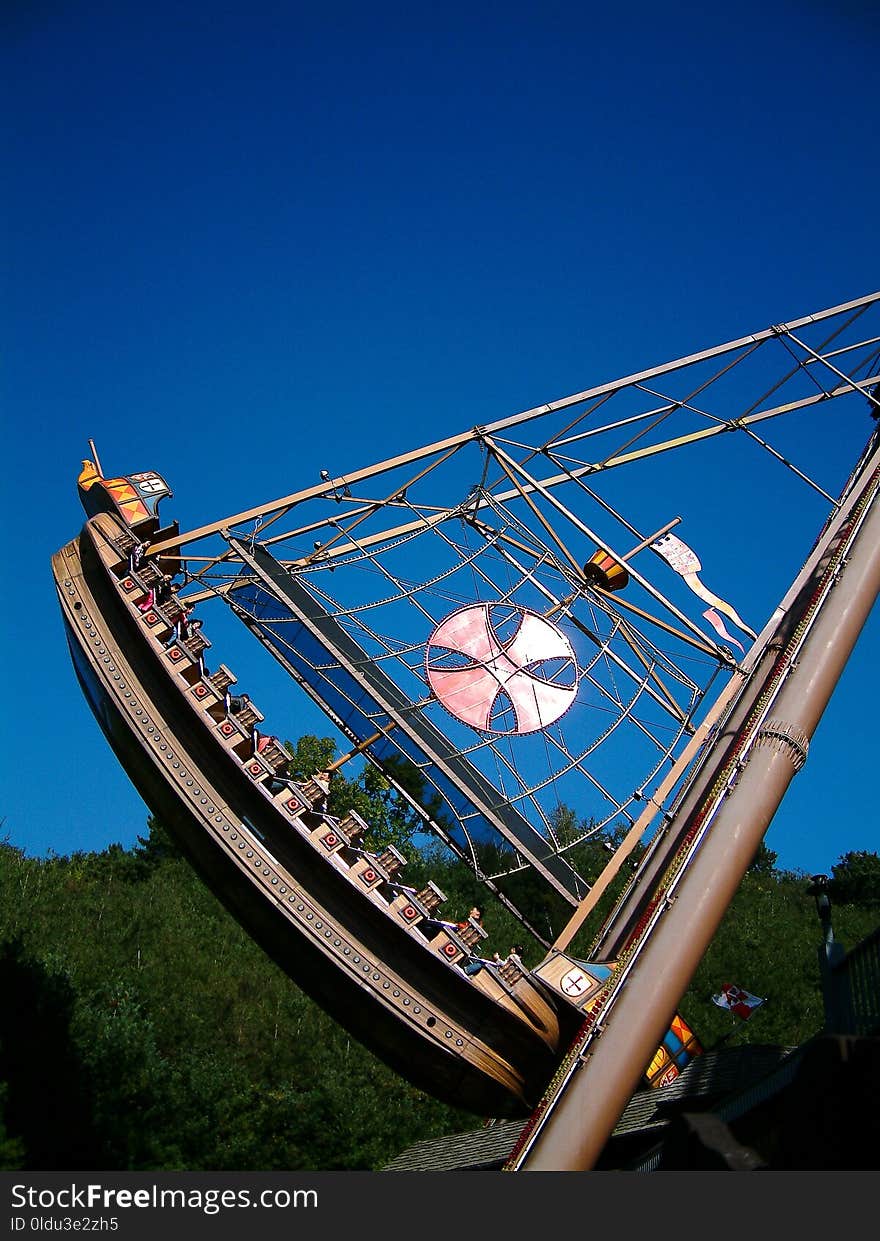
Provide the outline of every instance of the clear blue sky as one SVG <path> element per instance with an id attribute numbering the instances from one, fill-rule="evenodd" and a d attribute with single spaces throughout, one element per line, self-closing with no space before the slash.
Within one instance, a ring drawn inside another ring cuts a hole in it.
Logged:
<path id="1" fill-rule="evenodd" d="M 74 480 L 92 436 L 107 474 L 157 468 L 176 490 L 162 511 L 188 528 L 340 471 L 878 289 L 877 18 L 859 4 L 778 3 L 722 9 L 633 3 L 614 14 L 576 3 L 401 5 L 262 3 L 126 4 L 9 0 L 0 19 L 3 138 L 2 404 L 5 439 L 2 642 L 4 673 L 2 817 L 10 840 L 36 854 L 133 843 L 147 816 L 88 712 L 70 667 L 51 579 L 49 558 L 82 524 Z M 876 608 L 767 840 L 786 867 L 827 871 L 847 849 L 877 849 L 875 710 L 880 617 Z M 314 731 L 320 723 L 305 709 L 286 732 Z M 804 452 L 820 463 L 828 447 L 817 438 Z"/>

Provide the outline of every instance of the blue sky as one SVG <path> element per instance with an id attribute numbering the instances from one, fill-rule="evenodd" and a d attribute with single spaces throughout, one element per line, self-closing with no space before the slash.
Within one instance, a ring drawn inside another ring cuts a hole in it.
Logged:
<path id="1" fill-rule="evenodd" d="M 877 19 L 860 6 L 774 3 L 709 13 L 695 6 L 629 5 L 620 16 L 573 4 L 325 5 L 234 3 L 137 6 L 43 0 L 6 4 L 0 23 L 3 93 L 3 417 L 8 463 L 3 495 L 4 832 L 31 853 L 99 848 L 143 833 L 146 813 L 87 711 L 69 664 L 51 579 L 49 558 L 82 524 L 74 480 L 92 437 L 108 474 L 156 468 L 176 491 L 162 512 L 189 528 L 342 471 L 640 369 L 869 293 L 877 287 Z M 785 867 L 826 872 L 848 849 L 877 849 L 873 722 L 880 617 L 875 609 L 767 839 Z M 285 730 L 290 736 L 321 727 L 305 705 Z M 803 445 L 806 462 L 822 463 L 830 448 L 818 433 Z"/>

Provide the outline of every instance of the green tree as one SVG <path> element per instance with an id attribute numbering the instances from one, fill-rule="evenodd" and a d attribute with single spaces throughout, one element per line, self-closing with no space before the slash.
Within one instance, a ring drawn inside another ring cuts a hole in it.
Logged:
<path id="1" fill-rule="evenodd" d="M 250 1170 L 377 1169 L 416 1141 L 473 1128 L 477 1119 L 416 1090 L 350 1037 L 254 944 L 152 820 L 135 848 L 34 858 L 8 842 L 0 844 L 0 996 L 16 995 L 16 1004 L 0 1004 L 0 1086 L 8 1084 L 0 1121 L 0 1163 L 23 1168 Z M 679 1007 L 707 1049 L 724 1039 L 794 1046 L 813 1036 L 824 1023 L 817 952 L 823 934 L 805 876 L 776 870 L 774 859 L 747 872 Z M 537 965 L 546 949 L 526 936 L 513 916 L 446 847 L 415 838 L 407 846 L 406 882 L 419 886 L 431 877 L 447 896 L 442 916 L 463 917 L 472 903 L 482 906 L 489 954 L 525 940 L 527 965 Z M 877 856 L 847 853 L 835 868 L 835 879 L 848 882 L 834 902 L 835 939 L 851 948 L 876 927 Z M 599 874 L 620 834 L 594 835 L 572 846 L 572 860 L 590 882 Z M 711 1003 L 723 982 L 732 982 L 768 999 L 747 1023 Z M 362 795 L 381 824 L 386 789 L 343 767 L 333 796 Z M 290 748 L 301 777 L 333 762 L 334 742 L 313 736 Z M 547 903 L 547 885 L 529 870 L 510 878 L 536 916 L 557 917 Z M 578 839 L 584 828 L 568 810 L 555 826 L 564 844 Z M 478 860 L 488 874 L 508 863 L 511 855 L 488 850 Z M 632 872 L 624 865 L 616 883 L 625 883 Z"/>
<path id="2" fill-rule="evenodd" d="M 96 1148 L 91 1110 L 92 1098 L 88 1073 L 73 1032 L 76 992 L 65 972 L 49 969 L 29 951 L 19 939 L 5 943 L 0 951 L 0 995 L 15 998 L 15 1003 L 5 1003 L 0 1010 L 0 1081 L 6 1081 L 5 1122 L 17 1140 L 10 1153 L 18 1151 L 26 1156 L 25 1167 L 33 1169 L 75 1169 L 94 1166 Z"/>
<path id="3" fill-rule="evenodd" d="M 420 816 L 382 773 L 372 763 L 366 763 L 352 776 L 347 775 L 348 765 L 332 770 L 329 781 L 330 795 L 328 808 L 331 813 L 340 817 L 352 809 L 369 825 L 364 842 L 365 847 L 377 851 L 388 845 L 394 845 L 404 852 L 421 824 Z M 285 742 L 286 748 L 291 755 L 290 776 L 299 781 L 329 770 L 336 759 L 336 746 L 334 740 L 309 734 L 302 737 L 295 743 Z"/>
<path id="4" fill-rule="evenodd" d="M 149 815 L 147 823 L 147 836 L 138 835 L 134 855 L 139 866 L 141 875 L 148 874 L 164 861 L 168 859 L 181 859 L 184 855 L 168 829 L 155 816 Z"/>
<path id="5" fill-rule="evenodd" d="M 832 869 L 832 877 L 827 889 L 832 901 L 838 904 L 855 904 L 870 908 L 876 908 L 880 903 L 880 857 L 876 852 L 857 851 L 844 854 Z"/>
<path id="6" fill-rule="evenodd" d="M 747 873 L 769 875 L 775 870 L 778 856 L 776 852 L 770 850 L 765 841 L 762 840 L 748 868 Z"/>

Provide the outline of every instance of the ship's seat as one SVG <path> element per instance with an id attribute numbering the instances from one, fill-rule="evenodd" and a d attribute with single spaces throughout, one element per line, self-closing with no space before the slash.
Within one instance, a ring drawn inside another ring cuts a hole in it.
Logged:
<path id="1" fill-rule="evenodd" d="M 238 722 L 245 730 L 249 730 L 253 726 L 264 721 L 264 717 L 261 711 L 249 700 L 240 710 L 233 714 L 231 712 L 230 717 Z"/>
<path id="2" fill-rule="evenodd" d="M 391 908 L 411 927 L 421 923 L 420 929 L 425 936 L 433 942 L 436 938 L 436 923 L 433 916 L 447 897 L 434 882 L 429 880 L 421 890 L 392 883 L 390 887 L 398 893 L 392 902 Z"/>
<path id="3" fill-rule="evenodd" d="M 350 841 L 343 829 L 336 823 L 325 820 L 321 821 L 312 833 L 313 838 L 320 847 L 328 854 L 336 853 L 350 846 Z"/>
<path id="4" fill-rule="evenodd" d="M 170 598 L 160 603 L 154 603 L 153 610 L 169 629 L 173 629 L 182 610 L 182 604 L 177 594 L 172 594 Z M 140 579 L 134 573 L 130 576 L 140 583 Z"/>
<path id="5" fill-rule="evenodd" d="M 394 845 L 387 845 L 378 856 L 378 862 L 389 876 L 394 876 L 407 862 L 407 860 Z"/>
<path id="6" fill-rule="evenodd" d="M 391 883 L 390 887 L 398 893 L 391 904 L 391 908 L 407 925 L 414 926 L 424 921 L 428 926 L 430 934 L 430 919 L 439 904 L 446 899 L 442 891 L 430 880 L 425 887 L 418 892 L 413 888 Z"/>
<path id="7" fill-rule="evenodd" d="M 211 641 L 198 629 L 193 631 L 187 638 L 178 639 L 176 645 L 182 649 L 198 667 L 201 675 L 204 668 L 204 651 L 211 647 Z"/>
<path id="8" fill-rule="evenodd" d="M 286 770 L 292 757 L 274 736 L 261 739 L 263 743 L 258 748 L 259 755 L 271 768 L 273 772 L 278 773 Z"/>
<path id="9" fill-rule="evenodd" d="M 190 653 L 197 657 L 205 650 L 210 648 L 212 644 L 200 627 L 195 628 L 191 628 L 187 637 L 180 639 L 180 644 L 184 646 Z"/>
<path id="10" fill-rule="evenodd" d="M 221 663 L 216 671 L 210 674 L 207 679 L 210 683 L 221 696 L 224 695 L 231 685 L 236 684 L 237 680 L 235 676 L 225 665 Z"/>
<path id="11" fill-rule="evenodd" d="M 514 985 L 519 979 L 528 973 L 528 970 L 523 966 L 510 959 L 496 963 L 495 968 L 500 977 L 510 986 Z"/>
<path id="12" fill-rule="evenodd" d="M 437 925 L 431 926 L 429 922 L 426 929 L 433 934 L 430 940 L 430 946 L 449 962 L 455 964 L 470 955 L 470 947 L 462 937 L 461 930 L 454 925 Z"/>
<path id="13" fill-rule="evenodd" d="M 309 807 L 314 810 L 320 810 L 326 807 L 329 796 L 329 782 L 319 776 L 315 775 L 308 778 L 301 784 L 301 792 Z"/>
<path id="14" fill-rule="evenodd" d="M 154 587 L 162 580 L 163 575 L 154 562 L 150 560 L 143 560 L 137 569 L 136 574 L 140 581 L 149 588 Z"/>
<path id="15" fill-rule="evenodd" d="M 350 809 L 341 819 L 339 824 L 351 843 L 361 839 L 368 829 L 368 825 L 362 817 L 355 811 Z"/>
<path id="16" fill-rule="evenodd" d="M 458 928 L 458 935 L 468 948 L 473 948 L 478 941 L 487 937 L 488 933 L 480 924 L 469 918 L 464 926 Z"/>
<path id="17" fill-rule="evenodd" d="M 133 533 L 127 528 L 120 528 L 111 541 L 122 557 L 127 558 L 137 545 L 139 541 Z"/>
<path id="18" fill-rule="evenodd" d="M 437 909 L 446 901 L 447 897 L 433 881 L 429 880 L 424 888 L 423 888 L 416 893 L 417 898 L 428 913 L 433 913 Z"/>

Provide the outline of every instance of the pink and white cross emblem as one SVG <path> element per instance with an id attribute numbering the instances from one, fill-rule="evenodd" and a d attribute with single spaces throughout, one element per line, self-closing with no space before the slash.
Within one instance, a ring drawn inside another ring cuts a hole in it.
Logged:
<path id="1" fill-rule="evenodd" d="M 493 609 L 488 603 L 464 607 L 446 617 L 433 631 L 427 645 L 426 668 L 429 683 L 437 699 L 455 718 L 481 731 L 526 734 L 539 730 L 555 722 L 571 705 L 578 691 L 578 671 L 574 652 L 565 634 L 543 617 L 522 607 L 505 607 L 505 624 L 516 623 L 514 635 L 503 641 L 493 623 Z M 508 703 L 513 708 L 514 726 L 497 728 L 495 718 Z M 454 667 L 450 663 L 450 656 L 459 657 Z"/>

